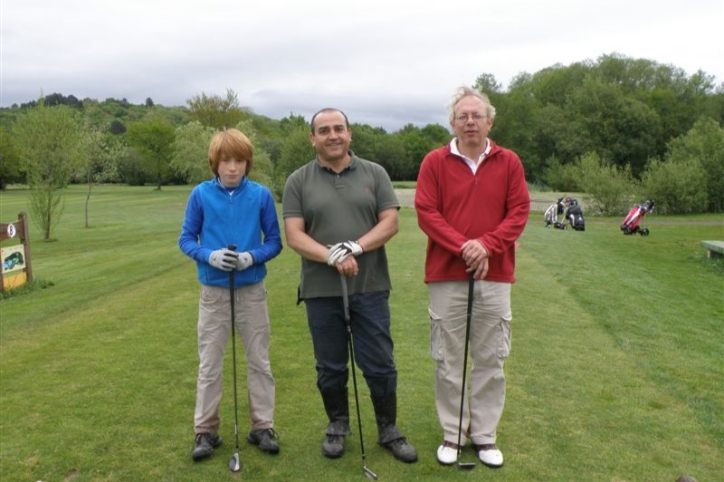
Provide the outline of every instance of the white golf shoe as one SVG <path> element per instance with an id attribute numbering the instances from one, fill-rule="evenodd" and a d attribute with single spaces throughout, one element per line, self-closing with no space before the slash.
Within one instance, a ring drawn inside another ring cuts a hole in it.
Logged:
<path id="1" fill-rule="evenodd" d="M 474 446 L 478 454 L 479 460 L 485 465 L 492 468 L 498 468 L 503 466 L 504 461 L 502 452 L 498 450 L 495 444 L 482 444 Z"/>
<path id="2" fill-rule="evenodd" d="M 452 442 L 444 441 L 443 444 L 438 447 L 437 452 L 437 461 L 442 465 L 451 465 L 457 462 L 458 446 Z"/>

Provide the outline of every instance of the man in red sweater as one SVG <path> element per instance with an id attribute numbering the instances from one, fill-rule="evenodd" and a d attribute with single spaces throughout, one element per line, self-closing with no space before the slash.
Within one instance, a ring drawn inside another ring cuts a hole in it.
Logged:
<path id="1" fill-rule="evenodd" d="M 503 466 L 503 455 L 496 445 L 496 430 L 502 414 L 505 398 L 504 362 L 510 351 L 511 327 L 510 287 L 515 280 L 515 241 L 522 233 L 528 219 L 530 198 L 521 161 L 514 152 L 497 145 L 488 138 L 495 116 L 495 109 L 484 94 L 463 85 L 459 88 L 450 105 L 450 121 L 455 137 L 448 145 L 429 152 L 420 166 L 415 199 L 419 227 L 428 235 L 425 270 L 430 299 L 429 310 L 431 325 L 431 355 L 436 362 L 435 396 L 438 415 L 445 437 L 437 452 L 437 460 L 444 465 L 453 465 L 458 459 L 458 440 L 463 447 L 470 440 L 481 462 L 490 467 Z M 462 385 L 469 284 L 473 276 L 472 312 L 469 343 L 473 366 L 462 412 L 462 430 L 459 434 L 462 393 Z"/>

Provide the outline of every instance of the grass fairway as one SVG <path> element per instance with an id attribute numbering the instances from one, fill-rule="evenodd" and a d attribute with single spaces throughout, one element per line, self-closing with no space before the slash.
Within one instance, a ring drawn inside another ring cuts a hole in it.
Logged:
<path id="1" fill-rule="evenodd" d="M 377 445 L 369 392 L 359 376 L 367 464 L 384 481 L 542 481 L 673 482 L 677 475 L 688 474 L 702 482 L 721 480 L 724 440 L 724 268 L 708 260 L 699 240 L 724 238 L 722 216 L 646 217 L 651 236 L 624 237 L 617 228 L 622 219 L 586 218 L 587 232 L 544 229 L 542 213 L 534 213 L 519 244 L 517 278 L 513 291 L 513 348 L 507 365 L 508 398 L 497 441 L 507 460 L 503 469 L 492 470 L 480 465 L 471 473 L 437 465 L 434 453 L 442 437 L 434 406 L 426 289 L 422 281 L 426 238 L 417 227 L 414 209 L 401 209 L 400 232 L 389 244 L 393 290 L 391 301 L 395 352 L 399 373 L 399 425 L 419 451 L 420 461 L 412 466 L 399 463 Z M 177 241 L 190 187 L 95 187 L 90 201 L 90 228 L 84 228 L 85 187 L 75 185 L 67 192 L 64 213 L 51 242 L 43 242 L 35 225 L 31 229 L 31 245 L 35 277 L 55 283 L 52 287 L 0 301 L 0 481 L 30 481 L 323 481 L 364 480 L 355 418 L 345 457 L 334 461 L 322 457 L 320 446 L 326 421 L 315 384 L 314 361 L 303 306 L 295 305 L 300 261 L 288 247 L 269 266 L 268 287 L 272 324 L 272 366 L 277 384 L 276 428 L 280 435 L 281 453 L 273 458 L 244 442 L 248 421 L 242 348 L 240 374 L 241 476 L 229 473 L 227 463 L 234 451 L 231 357 L 227 351 L 221 434 L 225 441 L 210 460 L 198 464 L 191 461 L 197 359 L 195 330 L 199 289 L 194 264 L 178 250 Z M 29 211 L 26 190 L 0 192 L 0 222 L 14 222 L 19 211 Z M 475 454 L 467 449 L 462 456 L 473 462 Z"/>

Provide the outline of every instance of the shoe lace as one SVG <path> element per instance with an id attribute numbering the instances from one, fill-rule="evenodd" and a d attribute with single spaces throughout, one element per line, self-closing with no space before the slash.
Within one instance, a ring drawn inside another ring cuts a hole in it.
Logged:
<path id="1" fill-rule="evenodd" d="M 403 437 L 390 441 L 387 445 L 390 447 L 399 448 L 407 446 L 408 444 L 405 438 Z"/>

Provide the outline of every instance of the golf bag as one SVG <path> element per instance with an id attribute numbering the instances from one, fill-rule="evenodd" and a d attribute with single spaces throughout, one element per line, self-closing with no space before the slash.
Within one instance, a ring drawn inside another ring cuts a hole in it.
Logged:
<path id="1" fill-rule="evenodd" d="M 562 215 L 566 207 L 570 200 L 571 199 L 566 196 L 560 198 L 547 209 L 544 214 L 545 223 L 545 227 L 552 226 L 557 229 L 566 229 L 566 224 L 558 220 L 558 215 Z"/>
<path id="2" fill-rule="evenodd" d="M 649 236 L 649 229 L 640 225 L 643 218 L 646 214 L 653 211 L 655 206 L 655 202 L 651 200 L 646 200 L 645 202 L 632 208 L 624 220 L 620 227 L 624 235 L 634 235 L 638 233 L 643 236 Z"/>
<path id="3" fill-rule="evenodd" d="M 583 216 L 583 212 L 581 207 L 576 199 L 571 199 L 565 213 L 565 218 L 569 221 L 572 228 L 577 231 L 585 231 L 585 222 Z"/>

